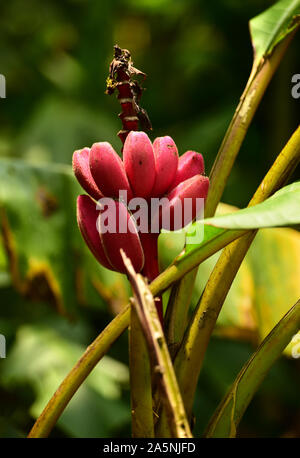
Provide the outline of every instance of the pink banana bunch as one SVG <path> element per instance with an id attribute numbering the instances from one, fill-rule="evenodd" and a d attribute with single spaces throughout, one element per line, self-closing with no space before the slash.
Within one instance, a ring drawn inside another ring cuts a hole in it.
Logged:
<path id="1" fill-rule="evenodd" d="M 188 151 L 179 158 L 177 148 L 172 138 L 168 136 L 156 138 L 152 144 L 148 136 L 143 132 L 131 131 L 125 141 L 123 151 L 123 161 L 108 142 L 94 143 L 91 148 L 84 148 L 73 153 L 73 167 L 75 175 L 83 188 L 89 195 L 79 195 L 77 202 L 77 218 L 79 227 L 86 244 L 99 262 L 106 268 L 124 273 L 125 269 L 120 252 L 121 248 L 131 260 L 136 271 L 141 272 L 152 281 L 158 274 L 157 247 L 157 239 L 159 232 L 151 233 L 149 220 L 149 231 L 139 231 L 136 222 L 125 203 L 120 198 L 119 191 L 127 192 L 127 202 L 137 197 L 142 198 L 148 203 L 154 198 L 166 197 L 165 202 L 159 209 L 156 216 L 159 229 L 163 227 L 171 230 L 179 229 L 194 219 L 198 210 L 196 204 L 197 198 L 205 199 L 207 195 L 209 184 L 208 178 L 204 176 L 204 163 L 202 155 L 193 151 Z M 111 198 L 116 210 L 115 228 L 113 232 L 99 230 L 99 225 L 104 214 L 100 208 L 96 207 L 96 201 L 105 197 Z M 179 225 L 176 221 L 183 211 L 181 204 L 189 197 L 191 206 L 187 221 Z M 168 212 L 169 218 L 169 227 L 165 227 L 164 217 Z"/>

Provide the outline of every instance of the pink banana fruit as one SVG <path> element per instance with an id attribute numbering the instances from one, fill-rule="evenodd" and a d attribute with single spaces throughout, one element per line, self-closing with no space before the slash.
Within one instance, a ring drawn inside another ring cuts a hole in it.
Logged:
<path id="1" fill-rule="evenodd" d="M 122 273 L 127 273 L 120 252 L 121 248 L 130 259 L 136 272 L 138 272 L 143 268 L 144 262 L 144 254 L 138 232 L 133 219 L 131 218 L 126 206 L 121 202 L 112 200 L 104 218 L 104 213 L 101 212 L 99 221 L 101 226 L 101 219 L 109 218 L 116 223 L 114 229 L 102 232 L 98 225 L 98 227 L 103 248 L 107 258 L 114 269 Z"/>
<path id="2" fill-rule="evenodd" d="M 76 150 L 73 154 L 72 164 L 74 173 L 78 181 L 84 190 L 89 194 L 96 200 L 100 199 L 103 195 L 97 186 L 92 176 L 90 169 L 89 162 L 90 148 L 85 147 L 81 150 Z"/>
<path id="3" fill-rule="evenodd" d="M 192 221 L 203 207 L 204 200 L 207 196 L 209 185 L 209 179 L 202 175 L 195 175 L 176 186 L 168 195 L 168 203 L 161 209 L 160 216 L 160 223 L 162 228 L 169 230 L 177 230 L 181 229 Z"/>
<path id="4" fill-rule="evenodd" d="M 200 174 L 204 174 L 204 162 L 202 154 L 194 151 L 189 150 L 184 153 L 179 159 L 177 171 L 174 180 L 172 184 L 172 188 L 176 187 L 180 183 L 196 175 Z"/>
<path id="5" fill-rule="evenodd" d="M 151 193 L 152 196 L 157 196 L 165 194 L 170 187 L 175 178 L 177 170 L 178 164 L 178 151 L 175 143 L 172 138 L 168 136 L 159 137 L 154 140 L 153 145 L 154 155 L 155 159 L 156 175 L 155 183 Z"/>
<path id="6" fill-rule="evenodd" d="M 115 270 L 107 258 L 103 248 L 97 227 L 97 220 L 99 213 L 96 208 L 96 204 L 89 196 L 85 195 L 79 195 L 77 199 L 77 220 L 80 231 L 84 239 L 90 250 L 101 265 L 111 270 Z"/>
<path id="7" fill-rule="evenodd" d="M 154 154 L 152 144 L 148 136 L 143 132 L 131 131 L 125 141 L 123 151 L 123 158 L 125 169 L 131 185 L 134 195 L 145 198 L 150 197 L 155 180 L 156 175 Z"/>
<path id="8" fill-rule="evenodd" d="M 129 201 L 132 197 L 132 193 L 122 160 L 113 148 L 108 142 L 99 142 L 93 144 L 90 152 L 89 161 L 91 173 L 96 183 L 101 189 L 102 192 L 105 196 L 119 198 L 119 191 L 123 190 L 127 191 L 127 198 Z"/>

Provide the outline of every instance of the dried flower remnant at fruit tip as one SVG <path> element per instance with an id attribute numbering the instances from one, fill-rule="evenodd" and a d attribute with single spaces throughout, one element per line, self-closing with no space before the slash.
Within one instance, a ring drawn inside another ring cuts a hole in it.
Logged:
<path id="1" fill-rule="evenodd" d="M 119 93 L 118 98 L 121 105 L 122 111 L 119 115 L 122 122 L 123 128 L 118 134 L 118 135 L 124 145 L 124 143 L 130 131 L 138 130 L 139 124 L 142 130 L 152 130 L 151 122 L 145 109 L 140 106 L 141 97 L 144 89 L 135 78 L 137 75 L 146 78 L 146 74 L 135 67 L 133 65 L 130 52 L 125 49 L 121 49 L 118 45 L 114 45 L 114 58 L 111 63 L 109 69 L 109 75 L 106 82 L 107 83 L 106 92 L 110 96 L 117 89 Z"/>

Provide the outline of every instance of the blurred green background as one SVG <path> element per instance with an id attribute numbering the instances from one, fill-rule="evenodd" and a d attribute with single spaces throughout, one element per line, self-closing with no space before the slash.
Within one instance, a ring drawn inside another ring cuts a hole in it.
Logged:
<path id="1" fill-rule="evenodd" d="M 153 125 L 152 139 L 161 135 L 172 135 L 181 154 L 189 148 L 203 153 L 208 174 L 251 70 L 252 51 L 247 22 L 275 2 L 264 0 L 219 0 L 211 3 L 201 0 L 106 0 L 102 1 L 74 0 L 59 1 L 11 0 L 0 5 L 0 73 L 6 76 L 6 99 L 0 99 L 0 158 L 21 159 L 29 164 L 70 163 L 73 151 L 98 141 L 110 141 L 119 152 L 121 145 L 116 135 L 121 126 L 118 116 L 120 107 L 115 97 L 105 95 L 105 82 L 115 43 L 130 50 L 135 64 L 148 75 L 141 104 L 146 108 Z M 107 305 L 107 292 L 101 290 L 102 302 L 95 307 L 95 299 L 80 306 L 80 300 L 73 305 L 76 310 L 71 320 L 58 314 L 50 301 L 21 296 L 12 285 L 4 253 L 0 256 L 0 331 L 7 339 L 7 359 L 0 360 L 0 437 L 24 436 L 31 427 L 33 420 L 77 358 L 109 320 L 115 302 L 110 298 Z M 245 206 L 265 173 L 299 123 L 299 101 L 291 97 L 291 76 L 299 71 L 299 34 L 293 41 L 267 91 L 246 137 L 222 200 L 236 206 Z M 130 434 L 130 418 L 127 363 L 127 337 L 125 333 L 103 362 L 78 392 L 53 432 L 53 436 L 106 437 Z M 296 361 L 282 359 L 274 367 L 250 406 L 241 424 L 239 435 L 248 437 L 300 435 L 299 365 Z M 195 434 L 200 434 L 214 409 L 254 347 L 249 342 L 236 342 L 214 337 L 210 345 L 200 383 L 195 407 L 196 421 Z M 76 226 L 74 211 L 64 216 L 73 219 L 72 224 Z M 13 200 L 14 188 L 6 190 Z M 31 183 L 24 181 L 24 189 Z M 299 168 L 294 177 L 299 178 Z"/>

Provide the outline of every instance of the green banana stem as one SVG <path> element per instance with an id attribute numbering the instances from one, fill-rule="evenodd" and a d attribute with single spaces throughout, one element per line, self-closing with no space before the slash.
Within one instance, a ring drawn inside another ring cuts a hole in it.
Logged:
<path id="1" fill-rule="evenodd" d="M 257 63 L 253 62 L 253 67 L 245 88 L 230 124 L 221 145 L 210 174 L 210 186 L 205 205 L 205 217 L 209 217 L 213 216 L 220 201 L 231 171 L 252 120 L 259 105 L 266 89 L 287 49 L 296 31 L 285 38 L 274 50 L 270 58 L 264 60 L 263 64 L 257 70 Z M 185 330 L 186 319 L 198 270 L 198 266 L 189 273 L 177 284 L 172 288 L 171 297 L 173 300 L 168 312 L 168 330 L 167 334 L 170 347 L 176 351 L 180 344 Z"/>
<path id="2" fill-rule="evenodd" d="M 131 403 L 132 431 L 132 437 L 149 438 L 154 438 L 154 432 L 152 398 L 151 369 L 147 346 L 141 325 L 134 307 L 131 306 L 129 334 L 130 352 L 129 350 L 130 381 Z"/>
<path id="3" fill-rule="evenodd" d="M 228 292 L 243 259 L 255 236 L 256 231 L 251 231 L 229 245 L 224 249 L 208 281 L 195 312 L 182 344 L 175 360 L 175 368 L 188 415 L 191 415 L 191 411 L 196 387 L 208 343 L 220 311 Z M 281 187 L 292 173 L 300 161 L 300 125 L 277 158 L 273 165 L 261 183 L 249 204 L 251 206 L 263 201 Z"/>

